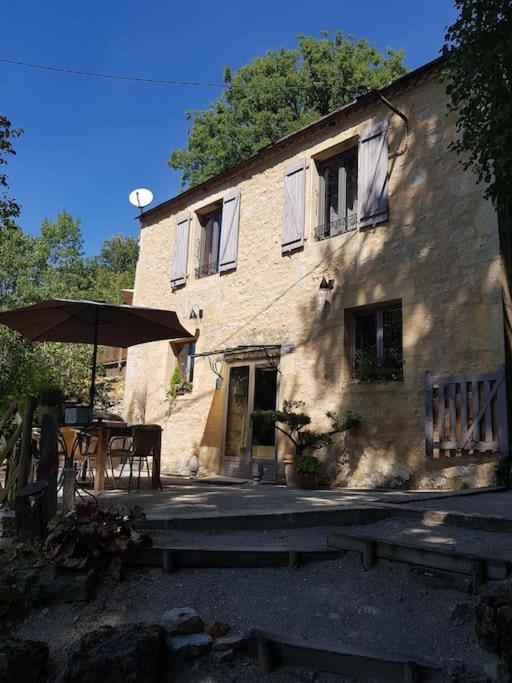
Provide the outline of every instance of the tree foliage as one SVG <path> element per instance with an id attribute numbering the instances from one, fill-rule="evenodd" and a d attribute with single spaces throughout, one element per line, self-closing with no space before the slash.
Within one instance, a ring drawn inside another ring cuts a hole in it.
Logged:
<path id="1" fill-rule="evenodd" d="M 457 113 L 456 125 L 458 136 L 451 148 L 460 154 L 464 168 L 474 168 L 480 182 L 487 183 L 486 194 L 497 205 L 512 205 L 512 3 L 508 0 L 455 0 L 460 15 L 446 31 L 444 51 L 447 56 L 446 79 L 451 109 Z"/>
<path id="2" fill-rule="evenodd" d="M 38 236 L 28 235 L 16 226 L 0 232 L 0 308 L 10 309 L 28 305 L 49 298 L 80 298 L 122 302 L 121 289 L 132 286 L 138 246 L 136 239 L 117 236 L 104 242 L 100 255 L 92 258 L 85 256 L 80 221 L 62 210 L 54 221 L 45 218 Z M 68 395 L 85 399 L 90 375 L 91 347 L 79 345 L 51 343 L 31 344 L 4 326 L 0 326 L 0 406 L 27 393 L 37 393 L 40 388 L 49 385 L 62 387 Z M 128 256 L 124 259 L 119 252 L 125 246 Z"/>
<path id="3" fill-rule="evenodd" d="M 0 230 L 13 226 L 13 220 L 19 216 L 20 207 L 13 199 L 8 196 L 8 178 L 3 168 L 0 168 Z M 6 166 L 9 155 L 15 155 L 15 150 L 13 144 L 13 140 L 21 135 L 22 131 L 14 128 L 9 120 L 4 115 L 0 114 L 0 167 Z"/>
<path id="4" fill-rule="evenodd" d="M 293 132 L 349 102 L 369 89 L 382 87 L 406 72 L 403 52 L 390 49 L 384 55 L 363 39 L 355 40 L 336 32 L 332 39 L 325 32 L 320 39 L 299 34 L 297 49 L 272 50 L 233 73 L 230 67 L 225 68 L 224 75 L 228 88 L 205 110 L 187 112 L 187 119 L 191 122 L 186 148 L 172 151 L 169 162 L 172 168 L 182 170 L 182 184 L 193 186 L 246 159 L 264 147 Z"/>

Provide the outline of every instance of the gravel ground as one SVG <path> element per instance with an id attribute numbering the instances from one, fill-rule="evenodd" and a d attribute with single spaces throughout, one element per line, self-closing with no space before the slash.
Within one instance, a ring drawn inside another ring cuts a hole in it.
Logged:
<path id="1" fill-rule="evenodd" d="M 20 635 L 48 641 L 58 666 L 62 667 L 69 644 L 83 634 L 104 624 L 114 625 L 138 621 L 157 623 L 165 609 L 182 606 L 195 607 L 206 621 L 216 619 L 229 623 L 236 632 L 256 627 L 339 645 L 345 644 L 382 652 L 432 660 L 455 659 L 464 661 L 470 669 L 478 669 L 491 657 L 476 644 L 472 631 L 469 596 L 452 590 L 434 590 L 419 582 L 404 565 L 382 562 L 370 571 L 362 571 L 359 556 L 349 553 L 339 560 L 293 569 L 284 568 L 204 570 L 188 570 L 166 575 L 158 569 L 133 572 L 128 580 L 120 584 L 104 583 L 93 602 L 81 608 L 71 605 L 56 606 L 38 613 L 20 627 Z M 229 681 L 233 678 L 209 678 L 185 678 L 181 680 Z M 251 676 L 234 680 L 259 680 Z"/>
<path id="2" fill-rule="evenodd" d="M 352 532 L 367 536 L 377 536 L 392 541 L 419 543 L 445 550 L 454 550 L 464 553 L 507 559 L 512 559 L 512 534 L 499 532 L 487 532 L 440 524 L 428 521 L 417 521 L 410 518 L 396 517 L 365 525 L 359 525 L 339 527 L 340 531 Z"/>
<path id="3" fill-rule="evenodd" d="M 456 496 L 422 501 L 420 500 L 403 504 L 404 508 L 412 507 L 445 511 L 449 511 L 469 513 L 475 513 L 483 515 L 502 516 L 506 518 L 512 518 L 512 491 L 505 491 L 501 492 L 482 493 L 463 496 Z"/>
<path id="4" fill-rule="evenodd" d="M 320 527 L 297 529 L 247 530 L 233 531 L 212 531 L 208 532 L 184 531 L 179 530 L 162 532 L 150 532 L 155 545 L 170 546 L 219 546 L 270 547 L 303 548 L 319 548 L 326 547 L 327 532 L 335 527 L 320 526 Z"/>

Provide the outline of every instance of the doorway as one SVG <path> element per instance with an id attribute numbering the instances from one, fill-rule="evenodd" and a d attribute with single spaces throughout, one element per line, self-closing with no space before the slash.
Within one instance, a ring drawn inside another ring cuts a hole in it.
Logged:
<path id="1" fill-rule="evenodd" d="M 265 363 L 230 364 L 228 371 L 222 468 L 222 475 L 247 478 L 251 476 L 253 464 L 260 463 L 263 469 L 263 481 L 275 481 L 277 472 L 276 463 L 276 430 L 273 425 L 253 424 L 252 417 L 253 410 L 275 410 L 277 403 L 278 379 L 278 369 Z"/>

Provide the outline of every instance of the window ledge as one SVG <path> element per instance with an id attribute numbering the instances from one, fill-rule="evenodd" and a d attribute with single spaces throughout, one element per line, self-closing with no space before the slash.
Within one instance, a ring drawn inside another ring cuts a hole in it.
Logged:
<path id="1" fill-rule="evenodd" d="M 211 276 L 219 273 L 219 265 L 218 261 L 213 263 L 197 267 L 195 271 L 195 275 L 197 279 L 201 279 L 205 277 Z"/>

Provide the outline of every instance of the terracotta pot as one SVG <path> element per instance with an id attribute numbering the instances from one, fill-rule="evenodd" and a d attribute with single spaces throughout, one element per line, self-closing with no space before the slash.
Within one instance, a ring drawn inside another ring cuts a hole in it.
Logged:
<path id="1" fill-rule="evenodd" d="M 296 487 L 300 489 L 307 490 L 315 490 L 318 486 L 318 473 L 304 473 L 300 474 L 295 472 Z"/>
<path id="2" fill-rule="evenodd" d="M 283 456 L 283 460 L 285 475 L 286 483 L 287 487 L 294 488 L 296 487 L 296 482 L 295 461 L 295 455 L 287 453 Z"/>

